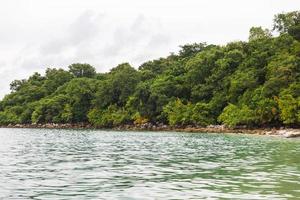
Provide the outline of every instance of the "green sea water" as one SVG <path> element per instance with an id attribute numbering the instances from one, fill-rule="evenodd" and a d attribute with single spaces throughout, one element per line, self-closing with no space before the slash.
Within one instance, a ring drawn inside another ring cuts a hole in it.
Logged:
<path id="1" fill-rule="evenodd" d="M 256 136 L 221 134 L 186 133 L 166 132 L 125 132 L 89 130 L 21 129 L 0 129 L 0 199 L 130 199 L 275 199 L 300 199 L 300 140 Z"/>

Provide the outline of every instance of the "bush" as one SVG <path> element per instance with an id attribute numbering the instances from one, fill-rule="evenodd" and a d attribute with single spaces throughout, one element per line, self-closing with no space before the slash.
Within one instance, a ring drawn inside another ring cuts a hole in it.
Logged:
<path id="1" fill-rule="evenodd" d="M 17 115 L 14 113 L 10 111 L 7 110 L 5 111 L 0 112 L 0 124 L 2 125 L 15 124 L 20 123 L 20 121 Z"/>
<path id="2" fill-rule="evenodd" d="M 209 104 L 200 102 L 196 104 L 186 103 L 188 104 L 183 104 L 181 100 L 177 98 L 177 100 L 171 102 L 164 107 L 164 113 L 166 113 L 168 121 L 170 125 L 198 125 L 205 126 L 213 123 L 215 121 L 214 120 L 211 116 L 211 109 L 209 105 Z"/>
<path id="3" fill-rule="evenodd" d="M 245 125 L 249 126 L 254 125 L 257 119 L 256 118 L 255 111 L 251 110 L 248 106 L 244 105 L 241 107 L 231 104 L 230 104 L 226 107 L 225 107 L 222 113 L 218 118 L 219 121 L 230 127 L 234 127 L 238 125 Z"/>
<path id="4" fill-rule="evenodd" d="M 193 106 L 192 115 L 192 119 L 193 123 L 198 125 L 205 126 L 216 123 L 212 115 L 212 110 L 210 104 L 200 102 Z"/>
<path id="5" fill-rule="evenodd" d="M 64 116 L 62 115 L 66 112 L 65 109 L 65 105 L 67 101 L 67 96 L 63 95 L 57 95 L 59 96 L 55 96 L 52 98 L 42 99 L 35 108 L 34 113 L 33 111 L 31 119 L 33 123 L 50 123 L 54 122 L 55 123 L 59 123 L 68 122 Z"/>
<path id="6" fill-rule="evenodd" d="M 296 98 L 295 98 L 291 95 L 286 95 L 279 98 L 278 102 L 280 110 L 280 117 L 284 124 L 290 124 L 288 125 L 300 123 L 300 97 Z"/>
<path id="7" fill-rule="evenodd" d="M 168 121 L 170 125 L 185 125 L 190 124 L 192 123 L 192 119 L 193 105 L 190 103 L 186 104 L 188 105 L 183 104 L 181 100 L 179 99 L 176 100 L 171 102 L 169 102 L 165 107 L 164 105 L 163 111 L 167 116 Z"/>
<path id="8" fill-rule="evenodd" d="M 141 116 L 139 112 L 138 112 L 134 114 L 132 118 L 134 120 L 134 124 L 137 125 L 141 125 L 146 123 L 150 120 L 148 118 Z"/>
<path id="9" fill-rule="evenodd" d="M 112 105 L 107 108 L 108 109 L 103 110 L 96 108 L 92 109 L 88 114 L 88 118 L 89 122 L 98 127 L 111 127 L 116 126 L 130 122 L 130 116 L 126 110 L 122 108 L 120 108 L 116 107 L 118 106 Z"/>

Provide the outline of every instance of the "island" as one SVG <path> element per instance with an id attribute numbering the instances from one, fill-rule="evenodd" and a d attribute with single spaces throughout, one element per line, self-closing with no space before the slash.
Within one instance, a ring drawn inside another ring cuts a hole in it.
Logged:
<path id="1" fill-rule="evenodd" d="M 300 11 L 281 13 L 275 16 L 272 30 L 260 27 L 251 27 L 248 41 L 236 41 L 223 45 L 216 45 L 204 43 L 196 43 L 183 45 L 177 54 L 173 53 L 166 57 L 145 62 L 136 69 L 128 63 L 123 63 L 113 68 L 108 73 L 97 73 L 95 68 L 89 64 L 83 63 L 75 63 L 70 65 L 67 70 L 60 68 L 48 68 L 44 74 L 35 73 L 27 79 L 13 81 L 10 85 L 11 93 L 6 95 L 0 102 L 0 127 L 86 128 L 144 129 L 155 130 L 182 130 L 214 132 L 218 131 L 223 132 L 247 132 L 263 130 L 262 134 L 285 134 L 284 130 L 290 129 L 294 137 L 300 132 L 296 130 L 300 125 Z"/>

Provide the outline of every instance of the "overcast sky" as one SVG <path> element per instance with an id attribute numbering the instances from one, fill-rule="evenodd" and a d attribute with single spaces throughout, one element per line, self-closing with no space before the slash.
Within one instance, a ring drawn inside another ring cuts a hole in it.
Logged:
<path id="1" fill-rule="evenodd" d="M 262 26 L 271 29 L 274 13 L 286 12 L 300 9 L 300 0 L 179 0 L 38 0 L 0 0 L 0 98 L 9 92 L 9 84 L 12 80 L 26 78 L 35 71 L 42 73 L 48 67 L 59 67 L 67 69 L 68 65 L 77 62 L 92 64 L 99 72 L 105 72 L 122 62 L 128 62 L 135 67 L 146 61 L 168 55 L 171 52 L 177 52 L 179 45 L 196 42 L 204 42 L 216 44 L 224 44 L 231 41 L 242 40 L 247 40 L 249 28 L 253 26 Z"/>

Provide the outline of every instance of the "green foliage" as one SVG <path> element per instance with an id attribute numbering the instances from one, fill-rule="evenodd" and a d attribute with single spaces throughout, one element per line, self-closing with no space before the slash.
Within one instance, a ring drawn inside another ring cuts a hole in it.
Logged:
<path id="1" fill-rule="evenodd" d="M 278 120 L 278 116 L 279 112 L 278 104 L 276 101 L 276 100 L 269 98 L 263 98 L 257 102 L 256 112 L 256 116 L 258 120 L 259 123 L 263 125 L 266 124 L 271 124 L 276 122 L 277 124 Z"/>
<path id="2" fill-rule="evenodd" d="M 250 29 L 249 40 L 250 41 L 252 41 L 262 39 L 267 39 L 271 37 L 272 36 L 269 30 L 268 29 L 264 29 L 261 27 L 253 27 Z"/>
<path id="3" fill-rule="evenodd" d="M 280 32 L 280 33 L 284 33 L 288 32 L 290 28 L 300 24 L 300 11 L 292 11 L 294 12 L 283 13 L 277 14 L 274 19 L 273 31 L 274 30 L 276 30 Z"/>
<path id="4" fill-rule="evenodd" d="M 21 89 L 23 85 L 24 86 L 26 82 L 26 80 L 22 79 L 24 80 L 15 80 L 10 83 L 10 90 L 13 91 L 17 91 Z"/>
<path id="5" fill-rule="evenodd" d="M 179 99 L 177 99 L 177 100 L 169 102 L 165 107 L 164 105 L 163 111 L 167 116 L 168 121 L 170 125 L 189 125 L 189 124 L 205 126 L 213 123 L 213 119 L 211 113 L 211 109 L 209 105 L 210 104 L 203 103 L 191 104 L 190 102 L 186 104 L 185 104 Z"/>
<path id="6" fill-rule="evenodd" d="M 279 98 L 278 102 L 280 110 L 280 117 L 284 124 L 299 124 L 300 122 L 300 82 L 299 82 L 291 84 L 288 89 L 286 89 L 281 92 Z"/>
<path id="7" fill-rule="evenodd" d="M 253 125 L 256 121 L 255 112 L 248 107 L 249 106 L 244 105 L 241 107 L 231 104 L 228 105 L 228 106 L 224 108 L 224 110 L 220 116 L 219 116 L 218 120 L 223 123 L 230 127 L 234 127 L 238 125 Z"/>
<path id="8" fill-rule="evenodd" d="M 11 110 L 8 110 L 0 112 L 0 124 L 5 125 L 12 124 L 16 124 L 20 122 L 17 115 L 13 112 Z"/>
<path id="9" fill-rule="evenodd" d="M 289 28 L 288 33 L 295 39 L 299 41 L 300 41 L 300 23 L 298 24 L 293 26 Z"/>
<path id="10" fill-rule="evenodd" d="M 114 105 L 110 105 L 107 109 L 103 110 L 95 108 L 91 110 L 88 114 L 88 116 L 89 122 L 95 126 L 100 127 L 109 127 L 121 125 L 127 123 L 131 120 L 130 117 L 130 116 L 126 110 L 122 108 L 118 108 L 118 107 Z"/>
<path id="11" fill-rule="evenodd" d="M 66 71 L 62 69 L 58 69 L 54 68 L 52 69 L 48 68 L 46 71 L 46 75 L 45 76 L 46 80 L 45 80 L 43 85 L 47 94 L 51 94 L 56 91 L 57 88 L 65 83 L 69 82 L 73 77 L 73 75 L 69 72 Z"/>
<path id="12" fill-rule="evenodd" d="M 92 101 L 95 97 L 97 82 L 95 79 L 85 78 L 77 78 L 73 79 L 64 86 L 66 87 L 62 89 L 61 93 L 67 95 L 68 97 L 68 103 L 70 107 L 71 108 L 68 108 L 72 114 L 72 122 L 86 122 L 87 120 L 87 114 L 90 109 L 92 105 Z"/>
<path id="13" fill-rule="evenodd" d="M 296 82 L 300 75 L 300 66 L 299 68 L 300 61 L 299 57 L 295 55 L 291 55 L 287 53 L 282 53 L 277 56 L 274 57 L 269 63 L 267 67 L 266 81 L 264 85 L 264 91 L 265 95 L 270 97 L 273 96 L 278 96 L 278 95 L 282 89 L 287 88 L 291 83 Z"/>
<path id="14" fill-rule="evenodd" d="M 28 82 L 23 86 L 19 90 L 5 96 L 2 101 L 2 106 L 7 107 L 19 105 L 26 105 L 32 102 L 33 102 L 37 101 L 46 96 L 46 91 L 41 86 L 34 85 Z"/>
<path id="15" fill-rule="evenodd" d="M 252 126 L 300 126 L 300 120 L 300 57 L 300 31 L 300 16 L 299 11 L 277 14 L 274 20 L 274 30 L 280 32 L 279 36 L 272 36 L 269 30 L 261 27 L 251 27 L 248 42 L 236 41 L 222 46 L 197 43 L 182 45 L 178 54 L 172 53 L 166 57 L 146 62 L 139 66 L 137 70 L 126 63 L 120 64 L 107 73 L 96 73 L 95 68 L 88 64 L 75 63 L 69 66 L 69 71 L 58 68 L 47 69 L 45 75 L 35 73 L 27 79 L 13 81 L 10 85 L 11 93 L 5 96 L 0 103 L 0 125 L 22 123 L 67 123 L 88 122 L 98 127 L 109 127 L 121 125 L 128 123 L 142 124 L 147 122 L 156 123 L 168 123 L 172 125 L 194 125 L 205 126 L 211 124 L 223 123 L 232 127 L 241 125 Z"/>
<path id="16" fill-rule="evenodd" d="M 295 98 L 291 95 L 285 95 L 281 97 L 278 102 L 281 113 L 280 112 L 280 117 L 282 120 L 284 124 L 295 124 L 300 123 L 300 97 L 296 98 Z"/>
<path id="17" fill-rule="evenodd" d="M 188 44 L 181 46 L 180 45 L 181 49 L 179 52 L 179 56 L 184 58 L 193 56 L 200 52 L 201 51 L 205 49 L 206 45 L 206 43 L 194 43 L 192 44 Z"/>
<path id="18" fill-rule="evenodd" d="M 88 64 L 75 63 L 69 66 L 69 72 L 73 74 L 76 78 L 80 78 L 84 77 L 88 78 L 92 78 L 96 76 L 96 71 L 94 67 Z"/>
<path id="19" fill-rule="evenodd" d="M 211 104 L 203 103 L 199 102 L 197 103 L 196 103 L 193 109 L 192 119 L 195 124 L 202 126 L 206 126 L 211 124 L 215 124 L 216 122 L 212 114 L 213 110 L 211 106 Z"/>
<path id="20" fill-rule="evenodd" d="M 123 63 L 112 69 L 107 75 L 106 79 L 101 82 L 99 82 L 96 93 L 96 97 L 94 101 L 95 106 L 99 107 L 104 108 L 112 104 L 115 104 L 119 106 L 124 106 L 129 96 L 133 94 L 136 86 L 140 79 L 138 72 L 127 63 Z"/>
<path id="21" fill-rule="evenodd" d="M 240 96 L 248 89 L 252 89 L 256 87 L 258 80 L 257 81 L 257 76 L 255 73 L 256 71 L 252 69 L 247 70 L 249 71 L 243 71 L 237 70 L 232 76 L 230 80 L 230 85 L 228 93 L 229 99 L 232 102 L 236 102 L 236 98 Z"/>
<path id="22" fill-rule="evenodd" d="M 42 99 L 35 108 L 34 112 L 32 114 L 32 122 L 35 123 L 48 123 L 53 122 L 58 123 L 63 122 L 67 122 L 69 121 L 64 121 L 62 117 L 62 114 L 64 110 L 64 105 L 68 100 L 67 96 L 63 95 L 59 95 L 52 98 L 50 98 Z"/>
<path id="23" fill-rule="evenodd" d="M 134 124 L 139 125 L 141 125 L 146 123 L 150 120 L 148 118 L 144 117 L 141 116 L 140 113 L 136 112 L 137 113 L 133 114 L 132 119 L 134 120 Z"/>
<path id="24" fill-rule="evenodd" d="M 143 82 L 140 82 L 137 86 L 134 94 L 130 97 L 129 98 L 126 104 L 126 107 L 133 112 L 138 112 L 141 116 L 149 119 L 153 121 L 154 121 L 156 117 L 160 114 L 157 108 L 157 104 L 156 97 L 155 97 L 151 94 L 150 87 L 152 83 L 152 81 L 147 81 Z"/>
<path id="25" fill-rule="evenodd" d="M 64 122 L 72 122 L 73 117 L 72 108 L 70 104 L 65 104 L 63 110 L 61 114 L 61 119 L 60 123 L 61 121 Z"/>
<path id="26" fill-rule="evenodd" d="M 171 102 L 166 105 L 163 109 L 166 114 L 167 114 L 167 118 L 170 125 L 184 125 L 191 124 L 193 123 L 192 118 L 193 110 L 193 106 L 191 103 L 185 104 L 184 105 L 180 99 L 178 99 L 176 100 Z"/>
<path id="27" fill-rule="evenodd" d="M 149 61 L 145 63 L 142 64 L 139 68 L 139 69 L 142 73 L 146 71 L 154 77 L 161 74 L 175 63 L 176 63 L 176 56 L 170 56 L 167 58 L 161 58 L 157 60 Z"/>
<path id="28" fill-rule="evenodd" d="M 18 116 L 20 116 L 20 123 L 26 124 L 31 123 L 32 114 L 34 111 L 39 102 L 40 101 L 35 101 L 37 102 L 33 102 L 26 105 L 23 109 L 24 109 L 22 113 Z"/>

